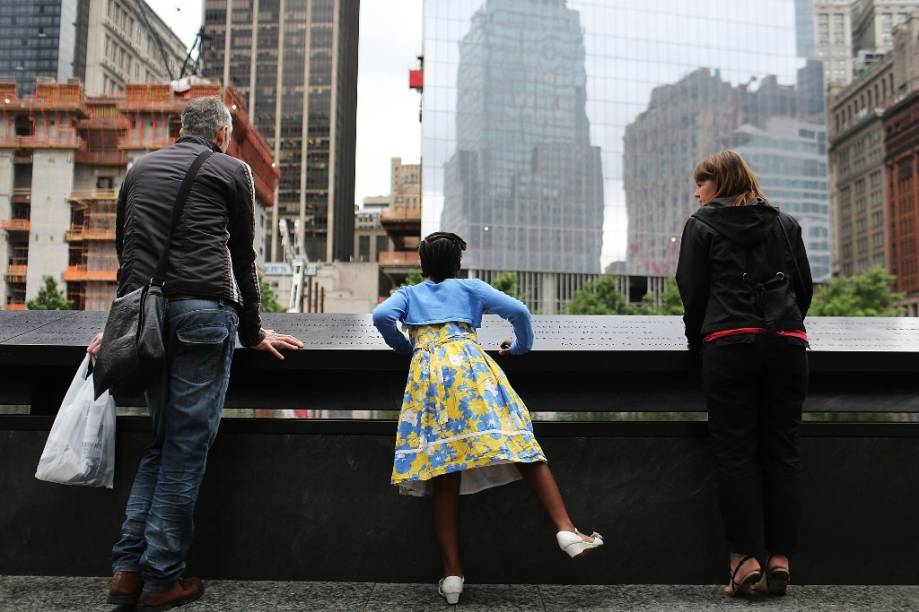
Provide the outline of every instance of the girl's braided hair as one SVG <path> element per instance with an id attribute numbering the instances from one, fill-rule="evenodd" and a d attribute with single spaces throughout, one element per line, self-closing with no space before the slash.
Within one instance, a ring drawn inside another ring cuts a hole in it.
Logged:
<path id="1" fill-rule="evenodd" d="M 440 282 L 446 279 L 455 277 L 459 269 L 462 256 L 462 251 L 466 250 L 466 242 L 456 234 L 445 232 L 436 232 L 429 235 L 422 240 L 418 247 L 423 275 L 435 282 Z"/>

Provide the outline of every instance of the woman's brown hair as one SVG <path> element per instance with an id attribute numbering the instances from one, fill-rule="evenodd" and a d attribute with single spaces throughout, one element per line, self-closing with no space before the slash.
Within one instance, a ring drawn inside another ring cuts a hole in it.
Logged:
<path id="1" fill-rule="evenodd" d="M 723 150 L 708 157 L 699 163 L 693 171 L 693 178 L 696 183 L 701 183 L 707 180 L 713 180 L 715 187 L 715 198 L 732 198 L 735 205 L 748 205 L 754 203 L 758 198 L 768 204 L 768 199 L 764 193 L 756 176 L 748 164 L 741 155 L 732 150 Z"/>

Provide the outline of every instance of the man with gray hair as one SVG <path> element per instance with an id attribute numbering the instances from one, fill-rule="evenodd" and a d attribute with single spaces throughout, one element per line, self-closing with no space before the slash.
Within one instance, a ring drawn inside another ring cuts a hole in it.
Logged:
<path id="1" fill-rule="evenodd" d="M 119 259 L 118 296 L 124 295 L 148 283 L 167 244 L 168 262 L 163 285 L 167 303 L 166 322 L 167 356 L 163 378 L 146 389 L 147 404 L 155 425 L 156 440 L 142 456 L 129 498 L 120 538 L 113 548 L 113 570 L 108 601 L 113 604 L 136 605 L 138 610 L 164 610 L 201 597 L 205 588 L 200 579 L 184 577 L 185 559 L 192 544 L 193 514 L 204 473 L 208 451 L 215 438 L 222 413 L 237 333 L 242 345 L 283 358 L 279 350 L 302 348 L 300 340 L 261 329 L 260 299 L 253 244 L 255 191 L 249 165 L 225 154 L 231 139 L 232 115 L 217 96 L 190 100 L 183 109 L 181 134 L 175 145 L 146 155 L 131 166 L 121 185 L 117 203 L 116 244 Z M 172 214 L 187 172 L 192 182 L 174 229 Z M 87 349 L 92 356 L 99 353 L 101 337 L 96 337 Z"/>

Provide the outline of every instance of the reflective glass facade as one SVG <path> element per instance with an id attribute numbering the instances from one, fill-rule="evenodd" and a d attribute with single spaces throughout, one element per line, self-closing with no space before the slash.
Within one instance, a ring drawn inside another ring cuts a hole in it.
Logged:
<path id="1" fill-rule="evenodd" d="M 804 226 L 816 278 L 829 274 L 828 222 L 821 66 L 813 58 L 811 2 L 804 0 L 714 0 L 702 3 L 616 0 L 424 0 L 423 193 L 423 233 L 440 229 L 460 232 L 470 245 L 465 264 L 472 269 L 595 274 L 608 267 L 636 274 L 663 276 L 674 273 L 682 224 L 695 207 L 690 174 L 696 162 L 709 153 L 733 145 L 747 155 L 776 205 L 797 216 Z"/>

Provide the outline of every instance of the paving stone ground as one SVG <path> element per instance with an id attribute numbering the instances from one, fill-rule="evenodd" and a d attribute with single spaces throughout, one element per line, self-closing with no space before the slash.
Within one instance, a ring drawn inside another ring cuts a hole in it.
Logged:
<path id="1" fill-rule="evenodd" d="M 564 611 L 697 612 L 747 611 L 752 612 L 919 612 L 919 586 L 792 586 L 787 596 L 780 598 L 756 597 L 744 600 L 725 600 L 716 586 L 670 585 L 613 585 L 579 586 L 557 585 L 487 585 L 467 584 L 456 612 Z M 207 592 L 201 601 L 179 608 L 184 612 L 402 611 L 446 610 L 450 608 L 437 594 L 434 585 L 422 584 L 237 581 L 207 581 Z M 107 578 L 39 577 L 0 576 L 0 612 L 23 612 L 130 612 L 131 608 L 105 605 Z"/>

